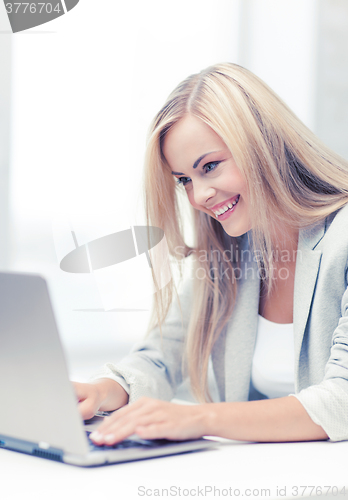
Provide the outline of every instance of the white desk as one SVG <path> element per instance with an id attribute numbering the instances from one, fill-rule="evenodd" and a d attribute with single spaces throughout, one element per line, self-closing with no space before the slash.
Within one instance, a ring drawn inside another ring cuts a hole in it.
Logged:
<path id="1" fill-rule="evenodd" d="M 326 500 L 334 498 L 340 500 L 348 500 L 348 441 L 339 443 L 323 442 L 262 444 L 230 442 L 217 449 L 161 458 L 95 468 L 80 468 L 0 449 L 0 500 L 81 500 L 111 499 L 120 500 L 134 500 L 154 498 L 235 498 L 239 493 L 233 490 L 240 490 L 240 496 L 263 499 L 288 498 L 310 498 L 310 489 L 299 488 L 297 496 L 295 487 L 306 486 L 323 486 L 321 498 Z M 155 496 L 155 489 L 172 488 L 172 495 Z M 346 485 L 346 495 L 336 494 L 336 490 L 328 490 L 325 486 L 341 488 Z M 220 497 L 217 490 L 203 495 L 205 486 L 220 489 Z M 141 496 L 137 492 L 144 492 L 144 488 L 151 490 Z M 253 494 L 246 489 L 259 490 Z M 186 489 L 191 490 L 191 494 L 187 495 Z M 270 492 L 260 492 L 267 488 Z M 228 489 L 232 489 L 231 497 Z"/>

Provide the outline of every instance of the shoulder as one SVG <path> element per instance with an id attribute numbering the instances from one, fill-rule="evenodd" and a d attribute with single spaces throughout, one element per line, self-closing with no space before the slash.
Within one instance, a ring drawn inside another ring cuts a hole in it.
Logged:
<path id="1" fill-rule="evenodd" d="M 326 218 L 325 225 L 325 232 L 322 240 L 322 244 L 323 248 L 334 245 L 338 249 L 348 249 L 348 204 L 337 211 L 331 214 Z"/>
<path id="2" fill-rule="evenodd" d="M 323 266 L 330 271 L 332 280 L 336 276 L 334 272 L 346 275 L 347 271 L 348 255 L 348 204 L 326 218 L 325 223 L 325 231 L 323 236 L 316 249 L 322 251 L 322 262 L 321 266 Z"/>
<path id="3" fill-rule="evenodd" d="M 327 217 L 326 221 L 327 229 L 332 228 L 336 229 L 343 228 L 347 228 L 348 224 L 348 203 L 345 205 L 340 209 L 335 212 L 334 212 Z"/>
<path id="4" fill-rule="evenodd" d="M 341 208 L 330 214 L 325 218 L 306 228 L 300 229 L 299 236 L 299 241 L 298 248 L 301 250 L 310 250 L 319 251 L 325 253 L 332 253 L 341 254 L 348 253 L 348 203 Z"/>

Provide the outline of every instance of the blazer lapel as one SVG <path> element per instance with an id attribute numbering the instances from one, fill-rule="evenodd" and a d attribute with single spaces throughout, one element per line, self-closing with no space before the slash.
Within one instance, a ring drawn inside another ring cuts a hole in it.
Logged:
<path id="1" fill-rule="evenodd" d="M 294 333 L 295 391 L 299 391 L 299 381 L 302 377 L 299 363 L 302 343 L 309 315 L 317 279 L 322 254 L 321 250 L 316 247 L 324 235 L 325 231 L 325 220 L 316 225 L 306 229 L 301 230 L 300 229 L 295 273 L 294 294 L 294 309 L 293 313 Z"/>
<path id="2" fill-rule="evenodd" d="M 238 280 L 238 289 L 235 307 L 225 333 L 218 340 L 212 352 L 212 359 L 217 383 L 221 399 L 227 401 L 244 401 L 248 399 L 250 384 L 252 361 L 254 351 L 257 329 L 260 289 L 260 280 L 257 263 L 253 260 L 251 250 L 249 260 L 243 259 L 241 279 Z M 299 364 L 302 342 L 310 311 L 319 269 L 322 251 L 316 247 L 325 233 L 325 220 L 309 228 L 300 230 L 296 264 L 294 292 L 294 339 L 295 361 L 295 391 L 299 391 L 299 382 L 301 375 L 299 368 Z M 249 249 L 248 239 L 244 238 L 242 250 Z"/>
<path id="3" fill-rule="evenodd" d="M 260 281 L 257 263 L 253 260 L 251 250 L 249 260 L 243 259 L 242 266 L 243 271 L 241 277 L 238 281 L 238 291 L 234 310 L 224 335 L 221 335 L 213 349 L 212 356 L 213 365 L 221 400 L 230 401 L 242 401 L 248 399 L 250 384 L 252 361 L 257 331 L 260 285 Z M 300 230 L 295 274 L 294 295 L 294 339 L 295 361 L 295 392 L 299 390 L 299 380 L 301 376 L 299 369 L 299 362 L 302 343 L 311 305 L 318 274 L 322 252 L 316 247 L 325 233 L 325 220 L 309 228 Z M 244 238 L 242 249 L 249 249 L 248 238 Z"/>

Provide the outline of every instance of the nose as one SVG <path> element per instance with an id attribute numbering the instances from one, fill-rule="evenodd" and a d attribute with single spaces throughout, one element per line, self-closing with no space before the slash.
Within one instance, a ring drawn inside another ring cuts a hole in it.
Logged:
<path id="1" fill-rule="evenodd" d="M 193 180 L 193 194 L 194 202 L 198 205 L 202 205 L 206 204 L 209 199 L 216 195 L 216 190 L 210 183 L 208 184 L 206 179 L 203 180 L 201 180 L 194 182 Z"/>

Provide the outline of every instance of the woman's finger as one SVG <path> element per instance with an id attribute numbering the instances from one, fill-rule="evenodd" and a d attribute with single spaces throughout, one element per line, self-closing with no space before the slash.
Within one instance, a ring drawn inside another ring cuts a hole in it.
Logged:
<path id="1" fill-rule="evenodd" d="M 79 402 L 80 401 L 86 399 L 87 395 L 86 387 L 86 384 L 77 382 L 72 382 L 76 396 Z"/>
<path id="2" fill-rule="evenodd" d="M 96 444 L 100 444 L 104 443 L 109 444 L 114 444 L 123 440 L 135 433 L 136 433 L 136 427 L 140 425 L 145 426 L 149 425 L 155 421 L 160 421 L 161 413 L 155 411 L 143 413 L 140 408 L 136 412 L 127 418 L 122 418 L 121 420 L 111 421 L 112 416 L 107 418 L 110 419 L 109 425 L 101 430 L 101 425 L 97 430 L 89 436 Z"/>
<path id="3" fill-rule="evenodd" d="M 110 416 L 105 418 L 103 422 L 98 429 L 99 433 L 102 434 L 108 433 L 113 425 L 117 425 L 121 426 L 130 419 L 134 419 L 143 415 L 149 414 L 156 409 L 156 404 L 152 403 L 157 401 L 152 399 L 152 402 L 146 398 L 144 398 L 119 409 Z"/>
<path id="4" fill-rule="evenodd" d="M 93 417 L 98 409 L 96 403 L 93 401 L 89 399 L 85 399 L 85 400 L 80 401 L 78 405 L 78 409 L 83 420 L 87 420 Z"/>
<path id="5" fill-rule="evenodd" d="M 85 420 L 93 417 L 99 406 L 98 397 L 98 393 L 95 387 L 91 384 L 73 382 L 73 384 L 76 396 L 79 403 L 78 408 L 82 418 Z"/>

